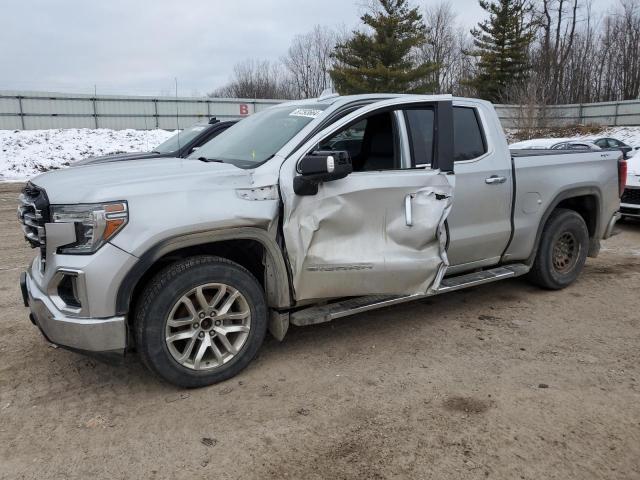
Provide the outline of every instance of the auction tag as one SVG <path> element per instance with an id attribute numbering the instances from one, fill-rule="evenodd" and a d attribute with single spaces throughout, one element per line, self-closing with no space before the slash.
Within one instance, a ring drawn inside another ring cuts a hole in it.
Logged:
<path id="1" fill-rule="evenodd" d="M 301 108 L 295 110 L 288 115 L 293 116 L 312 118 L 317 118 L 323 112 L 322 110 L 310 109 L 305 109 Z"/>

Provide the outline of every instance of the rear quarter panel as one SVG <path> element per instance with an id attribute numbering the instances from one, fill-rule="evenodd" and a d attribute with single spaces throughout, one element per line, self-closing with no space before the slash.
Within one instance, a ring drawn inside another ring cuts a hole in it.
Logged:
<path id="1" fill-rule="evenodd" d="M 598 202 L 598 216 L 595 238 L 599 240 L 603 237 L 609 220 L 619 208 L 618 175 L 618 160 L 621 156 L 620 152 L 571 152 L 549 155 L 514 151 L 515 183 L 516 193 L 514 207 L 514 234 L 513 239 L 504 257 L 504 261 L 516 261 L 529 259 L 537 246 L 538 237 L 548 217 L 561 201 L 568 198 L 585 195 L 594 195 Z"/>

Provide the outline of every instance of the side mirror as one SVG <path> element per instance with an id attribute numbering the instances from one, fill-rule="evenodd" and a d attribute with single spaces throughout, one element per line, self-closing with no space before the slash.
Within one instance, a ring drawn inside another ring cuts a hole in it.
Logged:
<path id="1" fill-rule="evenodd" d="M 294 192 L 299 195 L 316 195 L 318 192 L 318 187 L 320 183 L 342 179 L 352 173 L 353 169 L 350 157 L 348 151 L 315 151 L 301 159 L 297 169 L 300 174 L 294 178 Z"/>

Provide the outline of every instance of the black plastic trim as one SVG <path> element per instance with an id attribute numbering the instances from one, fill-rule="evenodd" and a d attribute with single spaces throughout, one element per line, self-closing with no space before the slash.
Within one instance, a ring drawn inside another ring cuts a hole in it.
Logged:
<path id="1" fill-rule="evenodd" d="M 26 280 L 27 275 L 25 271 L 20 274 L 20 286 L 23 299 L 23 302 L 25 307 L 29 307 L 29 303 L 28 299 L 29 299 L 27 287 Z"/>
<path id="2" fill-rule="evenodd" d="M 435 133 L 435 139 L 434 164 L 431 168 L 439 169 L 443 172 L 454 172 L 454 166 L 453 151 L 454 143 L 453 120 L 453 105 L 452 101 L 437 101 L 433 102 L 436 106 Z"/>
<path id="3" fill-rule="evenodd" d="M 513 241 L 515 234 L 515 210 L 517 190 L 517 183 L 515 163 L 514 158 L 510 156 L 511 166 L 511 180 L 512 188 L 511 211 L 510 217 L 511 231 L 510 236 L 507 244 L 501 255 L 501 264 L 504 259 L 504 257 L 507 253 Z"/>

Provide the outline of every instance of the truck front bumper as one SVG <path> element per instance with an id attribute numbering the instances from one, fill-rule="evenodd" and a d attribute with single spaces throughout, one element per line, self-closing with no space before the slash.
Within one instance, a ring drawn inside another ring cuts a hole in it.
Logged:
<path id="1" fill-rule="evenodd" d="M 126 324 L 125 317 L 96 318 L 77 318 L 66 315 L 58 309 L 53 301 L 41 290 L 33 279 L 30 271 L 22 273 L 20 280 L 22 294 L 25 305 L 29 307 L 31 312 L 30 319 L 41 331 L 47 340 L 54 344 L 74 350 L 99 353 L 114 353 L 123 354 L 126 347 Z"/>

